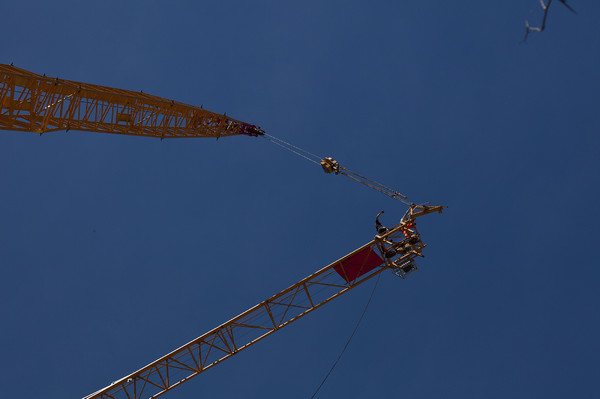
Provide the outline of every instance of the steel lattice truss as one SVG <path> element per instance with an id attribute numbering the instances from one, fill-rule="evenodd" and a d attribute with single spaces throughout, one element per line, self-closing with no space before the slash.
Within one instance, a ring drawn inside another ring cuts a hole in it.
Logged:
<path id="1" fill-rule="evenodd" d="M 138 399 L 156 397 L 194 377 L 371 278 L 389 268 L 402 278 L 417 269 L 414 260 L 425 247 L 414 224 L 415 217 L 442 210 L 443 206 L 411 205 L 399 225 L 376 236 L 374 240 L 225 323 L 137 371 L 84 398 Z M 48 78 L 11 66 L 0 64 L 0 129 L 43 133 L 62 130 L 74 130 L 166 138 L 187 137 L 217 137 L 244 134 L 254 136 L 265 134 L 259 127 L 196 107 L 142 93 L 71 81 Z M 400 194 L 393 191 L 387 194 L 393 197 Z"/>
<path id="2" fill-rule="evenodd" d="M 205 371 L 355 287 L 377 275 L 384 270 L 389 269 L 399 276 L 404 277 L 417 269 L 413 259 L 421 254 L 426 245 L 422 241 L 414 221 L 418 217 L 429 213 L 442 211 L 443 206 L 412 205 L 399 224 L 376 236 L 374 240 L 264 301 L 225 323 L 137 371 L 86 397 L 83 399 L 130 399 L 155 398 Z"/>
<path id="3" fill-rule="evenodd" d="M 216 328 L 141 369 L 86 397 L 85 399 L 102 398 L 125 399 L 154 398 L 192 378 L 280 329 L 385 270 L 387 266 L 379 256 L 376 244 L 372 241 L 348 255 L 311 275 Z M 347 261 L 358 254 L 363 260 L 363 268 L 372 270 L 351 280 L 345 280 L 343 270 Z M 335 269 L 342 270 L 342 275 Z M 374 263 L 380 264 L 375 268 Z"/>
<path id="4" fill-rule="evenodd" d="M 41 133 L 64 130 L 74 130 L 166 138 L 193 137 L 217 137 L 243 134 L 256 136 L 261 133 L 260 128 L 207 110 L 143 93 L 66 80 L 49 78 L 9 65 L 0 64 L 0 129 Z"/>

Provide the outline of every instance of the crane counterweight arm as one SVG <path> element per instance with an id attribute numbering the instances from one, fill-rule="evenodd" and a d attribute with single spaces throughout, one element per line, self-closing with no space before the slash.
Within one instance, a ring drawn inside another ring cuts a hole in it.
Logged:
<path id="1" fill-rule="evenodd" d="M 227 116 L 189 105 L 143 93 L 78 82 L 46 77 L 9 65 L 0 64 L 0 129 L 41 133 L 64 130 L 73 130 L 165 138 L 202 137 L 217 137 L 239 135 L 259 136 L 264 134 L 260 127 L 236 120 Z"/>

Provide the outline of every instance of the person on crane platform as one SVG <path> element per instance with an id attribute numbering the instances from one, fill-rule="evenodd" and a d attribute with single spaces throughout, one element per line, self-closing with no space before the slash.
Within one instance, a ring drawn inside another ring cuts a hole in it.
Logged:
<path id="1" fill-rule="evenodd" d="M 377 214 L 375 222 L 375 228 L 377 232 L 378 235 L 382 235 L 387 233 L 390 229 L 384 226 L 383 225 L 379 220 L 380 215 L 384 213 L 383 209 L 382 211 Z M 386 258 L 391 258 L 396 255 L 400 253 L 399 252 L 394 246 L 391 246 L 384 254 Z"/>
<path id="2" fill-rule="evenodd" d="M 379 220 L 379 216 L 384 213 L 383 209 L 376 217 L 375 224 L 375 228 L 377 232 L 378 235 L 382 235 L 388 232 L 389 230 L 387 227 L 383 226 Z"/>
<path id="3" fill-rule="evenodd" d="M 390 242 L 391 246 L 384 254 L 386 258 L 391 258 L 397 255 L 403 255 L 415 250 L 411 247 L 419 242 L 419 238 L 417 234 L 412 230 L 410 228 L 414 227 L 414 222 L 411 221 L 405 224 L 401 230 L 405 238 L 402 242 L 396 243 Z M 384 213 L 382 210 L 376 217 L 375 224 L 375 228 L 378 235 L 383 235 L 390 231 L 390 229 L 384 226 L 379 220 L 380 215 Z"/>
<path id="4" fill-rule="evenodd" d="M 418 238 L 416 234 L 412 234 L 415 232 L 409 228 L 414 227 L 414 222 L 410 222 L 406 224 L 404 228 L 402 228 L 402 232 L 404 235 L 408 243 L 412 245 L 416 244 L 418 242 Z"/>

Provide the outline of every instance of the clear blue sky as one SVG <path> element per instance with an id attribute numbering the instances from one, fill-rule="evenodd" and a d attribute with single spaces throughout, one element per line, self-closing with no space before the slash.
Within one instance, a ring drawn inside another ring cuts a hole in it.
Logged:
<path id="1" fill-rule="evenodd" d="M 419 225 L 428 245 L 418 273 L 403 281 L 385 271 L 361 328 L 318 397 L 479 398 L 556 398 L 597 396 L 600 354 L 598 223 L 600 124 L 600 3 L 571 0 L 577 16 L 555 1 L 550 11 L 546 31 L 521 44 L 525 19 L 536 25 L 543 16 L 537 0 L 513 2 L 450 1 L 376 2 L 343 1 L 99 2 L 10 2 L 3 5 L 1 60 L 37 73 L 149 93 L 204 107 L 263 127 L 269 133 L 324 156 L 333 156 L 343 165 L 398 189 L 417 202 L 429 201 L 450 206 L 444 214 L 427 216 Z M 76 132 L 43 135 L 2 131 L 0 135 L 0 188 L 2 211 L 0 235 L 0 307 L 2 314 L 0 385 L 5 398 L 81 398 L 178 347 L 372 239 L 374 215 L 385 208 L 384 222 L 394 224 L 406 210 L 401 204 L 340 177 L 323 174 L 319 168 L 258 138 L 197 139 L 172 141 Z M 164 398 L 309 398 L 347 340 L 372 288 L 369 282 L 168 394 Z"/>

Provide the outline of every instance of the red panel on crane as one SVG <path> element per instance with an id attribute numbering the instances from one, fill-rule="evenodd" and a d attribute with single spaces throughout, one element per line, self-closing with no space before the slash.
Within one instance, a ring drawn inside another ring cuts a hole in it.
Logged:
<path id="1" fill-rule="evenodd" d="M 367 247 L 355 253 L 349 257 L 339 262 L 334 267 L 337 273 L 349 283 L 355 280 L 359 277 L 367 273 L 383 263 L 383 261 L 379 255 L 375 252 L 373 247 Z"/>

